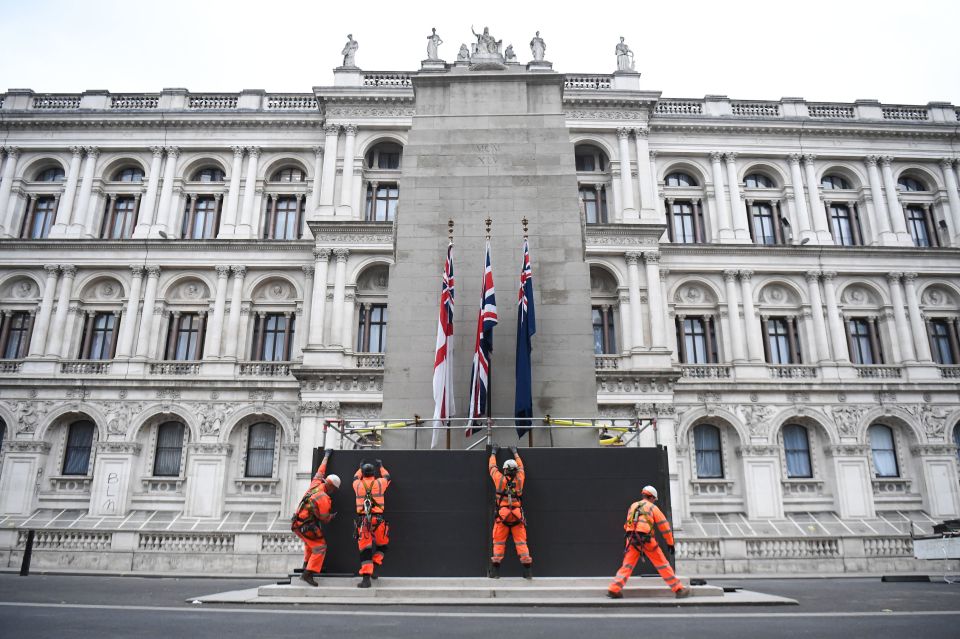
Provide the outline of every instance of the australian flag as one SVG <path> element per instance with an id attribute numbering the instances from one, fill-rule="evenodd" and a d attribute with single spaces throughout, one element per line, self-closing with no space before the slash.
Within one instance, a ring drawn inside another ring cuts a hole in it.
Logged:
<path id="1" fill-rule="evenodd" d="M 515 413 L 518 436 L 521 437 L 530 429 L 533 412 L 532 391 L 531 338 L 536 332 L 536 326 L 533 293 L 533 277 L 528 242 L 524 237 L 523 250 L 523 262 L 520 277 L 516 347 Z"/>
<path id="2" fill-rule="evenodd" d="M 486 241 L 485 262 L 481 294 L 481 303 L 477 326 L 475 350 L 471 374 L 470 401 L 469 415 L 472 419 L 465 435 L 469 438 L 474 432 L 474 426 L 478 425 L 479 419 L 486 416 L 489 400 L 491 359 L 493 348 L 493 330 L 498 321 L 490 252 L 490 240 Z"/>

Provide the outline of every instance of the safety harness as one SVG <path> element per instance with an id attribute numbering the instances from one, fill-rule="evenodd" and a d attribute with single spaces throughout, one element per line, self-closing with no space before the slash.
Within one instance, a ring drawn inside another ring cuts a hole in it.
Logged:
<path id="1" fill-rule="evenodd" d="M 374 498 L 372 492 L 373 487 L 378 483 L 376 478 L 367 486 L 364 482 L 362 477 L 359 481 L 365 490 L 365 496 L 363 502 L 363 514 L 358 513 L 355 523 L 355 537 L 358 537 L 362 528 L 364 527 L 371 532 L 377 529 L 384 522 L 383 513 L 373 513 L 374 507 L 383 508 Z"/>
<path id="2" fill-rule="evenodd" d="M 496 500 L 497 520 L 507 526 L 510 527 L 523 523 L 525 519 L 522 508 L 518 505 L 514 505 L 514 500 L 519 504 L 522 494 L 517 489 L 516 478 L 503 473 L 502 480 L 496 491 Z M 500 509 L 507 509 L 507 513 L 509 520 L 501 516 Z M 517 509 L 521 511 L 518 519 L 512 512 Z M 507 502 L 503 503 L 505 497 Z"/>
<path id="3" fill-rule="evenodd" d="M 317 493 L 324 491 L 324 483 L 321 483 L 316 486 L 311 488 L 305 493 L 300 502 L 295 513 L 291 519 L 291 530 L 307 536 L 317 533 L 322 533 L 322 523 L 320 515 L 317 511 L 313 498 Z M 306 516 L 301 517 L 302 512 Z"/>
<path id="4" fill-rule="evenodd" d="M 626 533 L 627 539 L 631 546 L 639 547 L 648 542 L 653 538 L 653 532 L 655 523 L 651 515 L 644 507 L 644 502 L 640 502 L 638 506 L 633 512 L 628 522 L 630 529 Z M 638 526 L 641 527 L 646 524 L 647 531 L 637 530 Z"/>

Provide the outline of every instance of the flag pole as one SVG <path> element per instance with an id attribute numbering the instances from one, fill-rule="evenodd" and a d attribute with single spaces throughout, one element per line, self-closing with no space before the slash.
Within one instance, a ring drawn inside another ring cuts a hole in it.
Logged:
<path id="1" fill-rule="evenodd" d="M 447 419 L 445 423 L 446 428 L 445 429 L 446 449 L 451 450 L 451 431 L 450 420 L 452 415 L 446 415 Z M 448 255 L 449 253 L 449 247 L 453 245 L 453 238 L 454 222 L 452 218 L 448 218 Z M 454 392 L 451 387 L 447 392 Z M 447 364 L 452 366 L 452 360 Z"/>
<path id="2" fill-rule="evenodd" d="M 493 362 L 492 349 L 491 351 L 488 373 L 487 411 L 488 421 L 492 416 L 492 408 L 493 386 L 492 382 Z M 488 245 L 491 238 L 491 231 L 492 219 L 488 216 L 485 221 L 486 229 L 486 241 Z"/>
<path id="3" fill-rule="evenodd" d="M 521 220 L 523 232 L 523 241 L 525 245 L 528 240 L 528 220 L 525 215 Z M 534 446 L 533 439 L 533 428 L 528 428 L 528 447 L 532 448 Z"/>

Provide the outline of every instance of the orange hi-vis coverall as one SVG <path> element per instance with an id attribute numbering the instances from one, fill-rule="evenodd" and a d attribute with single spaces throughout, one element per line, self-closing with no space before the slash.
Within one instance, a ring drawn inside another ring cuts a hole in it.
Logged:
<path id="1" fill-rule="evenodd" d="M 618 594 L 626 584 L 643 552 L 666 583 L 675 592 L 680 591 L 683 587 L 659 546 L 654 535 L 654 525 L 658 528 L 668 545 L 674 545 L 674 539 L 669 522 L 657 506 L 645 499 L 632 504 L 628 510 L 625 526 L 627 540 L 623 562 L 608 590 Z"/>
<path id="2" fill-rule="evenodd" d="M 306 565 L 306 570 L 312 573 L 320 573 L 325 558 L 327 547 L 321 525 L 329 522 L 332 518 L 332 498 L 325 492 L 326 458 L 315 475 L 308 489 L 304 494 L 299 505 L 296 513 L 292 519 L 291 529 L 305 543 L 304 558 Z"/>
<path id="3" fill-rule="evenodd" d="M 357 537 L 361 560 L 360 575 L 374 575 L 374 563 L 378 566 L 382 565 L 385 551 L 389 548 L 389 526 L 384 518 L 385 503 L 384 496 L 390 482 L 390 475 L 386 468 L 380 465 L 379 476 L 371 477 L 363 477 L 360 469 L 354 475 L 353 488 L 356 494 L 357 530 Z"/>
<path id="4" fill-rule="evenodd" d="M 496 489 L 496 514 L 492 534 L 492 563 L 498 565 L 504 560 L 507 536 L 512 536 L 518 556 L 522 565 L 532 565 L 532 560 L 527 543 L 527 536 L 521 500 L 525 481 L 524 465 L 518 453 L 514 456 L 518 466 L 515 478 L 510 479 L 498 469 L 495 455 L 491 454 L 489 460 L 489 473 Z"/>

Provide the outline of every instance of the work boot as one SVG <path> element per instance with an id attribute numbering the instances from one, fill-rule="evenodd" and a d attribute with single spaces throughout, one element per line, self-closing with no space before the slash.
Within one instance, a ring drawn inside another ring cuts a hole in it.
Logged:
<path id="1" fill-rule="evenodd" d="M 491 563 L 488 572 L 488 577 L 492 579 L 499 579 L 500 577 L 499 573 L 500 565 L 496 563 Z"/>
<path id="2" fill-rule="evenodd" d="M 300 579 L 305 582 L 311 586 L 317 587 L 318 585 L 314 578 L 315 573 L 304 569 L 300 575 Z"/>
<path id="3" fill-rule="evenodd" d="M 532 575 L 532 564 L 524 564 L 522 567 L 522 577 L 527 580 L 532 580 L 533 576 Z"/>
<path id="4" fill-rule="evenodd" d="M 608 590 L 606 594 L 607 597 L 613 599 L 621 599 L 624 597 L 623 596 L 622 592 L 610 591 Z"/>
<path id="5" fill-rule="evenodd" d="M 376 572 L 375 572 L 370 575 L 371 579 L 376 580 L 378 579 L 378 576 Z"/>
<path id="6" fill-rule="evenodd" d="M 307 563 L 305 560 L 300 568 L 296 568 L 292 571 L 295 573 L 302 573 L 306 571 Z"/>
<path id="7" fill-rule="evenodd" d="M 371 578 L 369 574 L 364 574 L 361 582 L 356 586 L 359 588 L 370 588 L 372 584 L 371 583 Z"/>
<path id="8" fill-rule="evenodd" d="M 692 595 L 692 591 L 689 587 L 683 587 L 675 592 L 675 597 L 678 599 L 686 598 Z"/>

